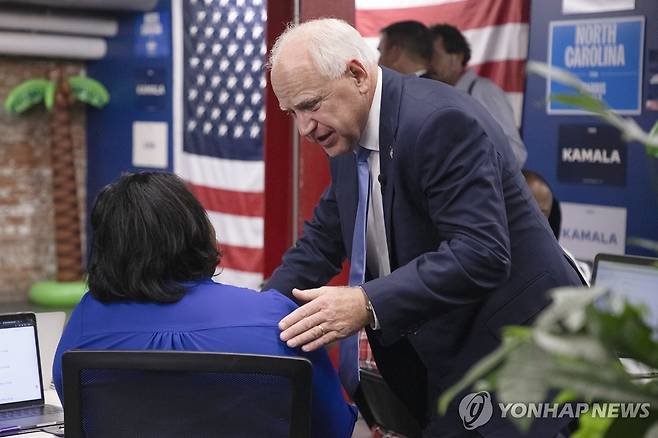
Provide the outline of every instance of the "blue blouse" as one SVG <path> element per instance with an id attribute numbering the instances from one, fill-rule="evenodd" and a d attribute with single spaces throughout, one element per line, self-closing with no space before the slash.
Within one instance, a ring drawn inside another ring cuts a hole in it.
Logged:
<path id="1" fill-rule="evenodd" d="M 337 376 L 325 350 L 305 353 L 298 349 L 291 349 L 279 339 L 278 322 L 297 307 L 294 302 L 274 290 L 261 292 L 220 284 L 208 279 L 191 283 L 188 291 L 180 301 L 170 304 L 128 301 L 103 303 L 87 293 L 75 309 L 64 331 L 56 352 L 53 367 L 53 378 L 59 397 L 63 402 L 61 359 L 64 352 L 71 349 L 172 350 L 248 353 L 287 356 L 303 356 L 312 361 L 313 369 L 312 436 L 329 438 L 350 437 L 356 420 L 356 409 L 344 401 Z"/>

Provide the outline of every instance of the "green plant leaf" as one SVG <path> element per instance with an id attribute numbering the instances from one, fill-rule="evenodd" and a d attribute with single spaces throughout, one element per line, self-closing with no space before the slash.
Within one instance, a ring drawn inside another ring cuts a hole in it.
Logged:
<path id="1" fill-rule="evenodd" d="M 599 340 L 591 336 L 583 335 L 554 335 L 547 331 L 537 328 L 533 333 L 533 338 L 536 344 L 544 351 L 549 353 L 585 359 L 593 362 L 609 360 L 612 356 L 611 354 Z"/>
<path id="2" fill-rule="evenodd" d="M 614 421 L 614 418 L 606 418 L 598 417 L 594 418 L 591 411 L 579 416 L 579 426 L 578 430 L 571 434 L 571 438 L 601 438 L 605 437 L 606 433 Z"/>
<path id="3" fill-rule="evenodd" d="M 646 402 L 658 404 L 658 393 L 654 390 L 648 388 L 641 384 L 633 382 L 617 360 L 604 363 L 594 363 L 566 358 L 554 358 L 543 367 L 546 371 L 545 377 L 550 383 L 551 387 L 558 388 L 567 388 L 579 394 L 583 399 L 602 400 L 608 400 L 616 402 Z"/>
<path id="4" fill-rule="evenodd" d="M 107 90 L 99 81 L 85 76 L 73 76 L 68 79 L 71 91 L 76 98 L 81 101 L 98 108 L 104 107 L 109 101 L 110 96 Z"/>
<path id="5" fill-rule="evenodd" d="M 57 85 L 55 81 L 49 81 L 49 82 L 44 91 L 44 103 L 48 111 L 52 110 L 54 106 L 56 90 L 56 85 Z"/>
<path id="6" fill-rule="evenodd" d="M 658 158 L 658 146 L 651 145 L 649 144 L 645 144 L 646 152 L 654 157 Z M 652 128 L 649 132 L 649 137 L 656 138 L 658 138 L 658 121 L 656 121 Z"/>
<path id="7" fill-rule="evenodd" d="M 577 332 L 581 330 L 585 323 L 585 308 L 604 294 L 608 293 L 607 289 L 600 287 L 585 288 L 567 287 L 554 289 L 550 293 L 553 301 L 538 317 L 535 324 L 536 327 L 550 332 L 556 330 L 559 332 L 566 329 L 570 332 Z"/>
<path id="8" fill-rule="evenodd" d="M 578 107 L 587 110 L 596 114 L 604 114 L 609 108 L 602 102 L 591 95 L 582 93 L 576 94 L 564 94 L 560 93 L 551 95 L 551 99 L 564 104 Z"/>
<path id="9" fill-rule="evenodd" d="M 658 241 L 637 237 L 627 237 L 627 245 L 637 246 L 637 247 L 645 249 L 652 251 L 658 255 Z"/>
<path id="10" fill-rule="evenodd" d="M 521 346 L 522 344 L 531 340 L 532 333 L 530 328 L 524 327 L 511 326 L 504 329 L 503 336 L 503 341 L 501 346 L 482 359 L 470 369 L 459 381 L 442 393 L 439 399 L 439 414 L 444 415 L 450 403 L 454 398 L 458 394 L 491 372 L 513 351 Z"/>
<path id="11" fill-rule="evenodd" d="M 563 103 L 570 105 L 574 105 L 593 112 L 606 121 L 620 130 L 624 139 L 628 141 L 638 141 L 646 145 L 647 152 L 652 154 L 658 146 L 658 136 L 652 136 L 643 131 L 632 118 L 623 118 L 610 109 L 599 99 L 589 93 L 584 83 L 576 76 L 564 70 L 541 63 L 531 61 L 526 64 L 528 72 L 538 74 L 550 80 L 558 82 L 573 88 L 579 93 L 560 95 L 554 100 L 564 99 Z M 582 95 L 586 98 L 581 99 Z"/>
<path id="12" fill-rule="evenodd" d="M 645 438 L 658 438 L 658 421 L 655 421 L 646 433 Z"/>
<path id="13" fill-rule="evenodd" d="M 557 403 L 560 404 L 568 402 L 577 400 L 578 399 L 578 395 L 575 391 L 568 389 L 563 389 L 563 390 L 559 392 L 553 400 L 553 403 Z"/>
<path id="14" fill-rule="evenodd" d="M 652 336 L 653 330 L 645 323 L 644 313 L 640 307 L 631 305 L 625 302 L 622 311 L 618 314 L 602 311 L 592 306 L 587 309 L 588 332 L 599 339 L 606 346 L 609 351 L 616 352 L 623 352 L 624 356 L 637 360 L 653 368 L 658 367 L 658 343 L 653 340 Z"/>
<path id="15" fill-rule="evenodd" d="M 45 79 L 32 79 L 25 81 L 12 89 L 5 100 L 4 106 L 6 111 L 11 114 L 19 114 L 27 110 L 42 101 L 44 98 L 45 91 L 50 82 Z"/>

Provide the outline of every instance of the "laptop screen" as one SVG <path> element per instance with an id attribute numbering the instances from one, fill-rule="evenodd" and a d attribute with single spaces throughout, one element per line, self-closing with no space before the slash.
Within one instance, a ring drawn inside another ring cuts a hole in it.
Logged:
<path id="1" fill-rule="evenodd" d="M 624 256 L 617 256 L 601 254 L 596 257 L 593 283 L 599 286 L 605 286 L 627 298 L 630 303 L 644 305 L 648 311 L 647 323 L 653 327 L 658 327 L 658 260 L 644 257 Z"/>
<path id="2" fill-rule="evenodd" d="M 38 400 L 42 400 L 42 392 L 40 376 L 38 351 L 36 337 L 36 328 L 34 315 L 7 315 L 0 317 L 0 406 L 11 404 Z"/>

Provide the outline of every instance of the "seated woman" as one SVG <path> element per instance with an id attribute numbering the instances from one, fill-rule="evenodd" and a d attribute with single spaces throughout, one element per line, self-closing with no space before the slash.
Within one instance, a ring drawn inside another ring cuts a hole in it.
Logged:
<path id="1" fill-rule="evenodd" d="M 211 278 L 220 259 L 214 230 L 203 208 L 178 177 L 172 174 L 151 172 L 125 175 L 103 189 L 96 200 L 91 213 L 92 238 L 88 269 L 89 291 L 74 310 L 61 338 L 54 360 L 53 375 L 58 396 L 63 400 L 61 359 L 64 352 L 71 349 L 162 350 L 206 351 L 307 357 L 313 363 L 312 437 L 350 437 L 356 418 L 356 411 L 343 400 L 337 376 L 325 351 L 306 353 L 288 348 L 279 338 L 278 322 L 297 306 L 292 301 L 275 291 L 260 292 L 213 282 Z"/>

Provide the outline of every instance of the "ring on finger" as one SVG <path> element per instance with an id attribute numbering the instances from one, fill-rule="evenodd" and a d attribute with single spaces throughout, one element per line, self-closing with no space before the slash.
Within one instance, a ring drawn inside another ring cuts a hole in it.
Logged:
<path id="1" fill-rule="evenodd" d="M 324 336 L 326 333 L 325 329 L 323 328 L 322 324 L 320 324 L 317 326 L 320 330 L 321 334 L 321 336 Z"/>

